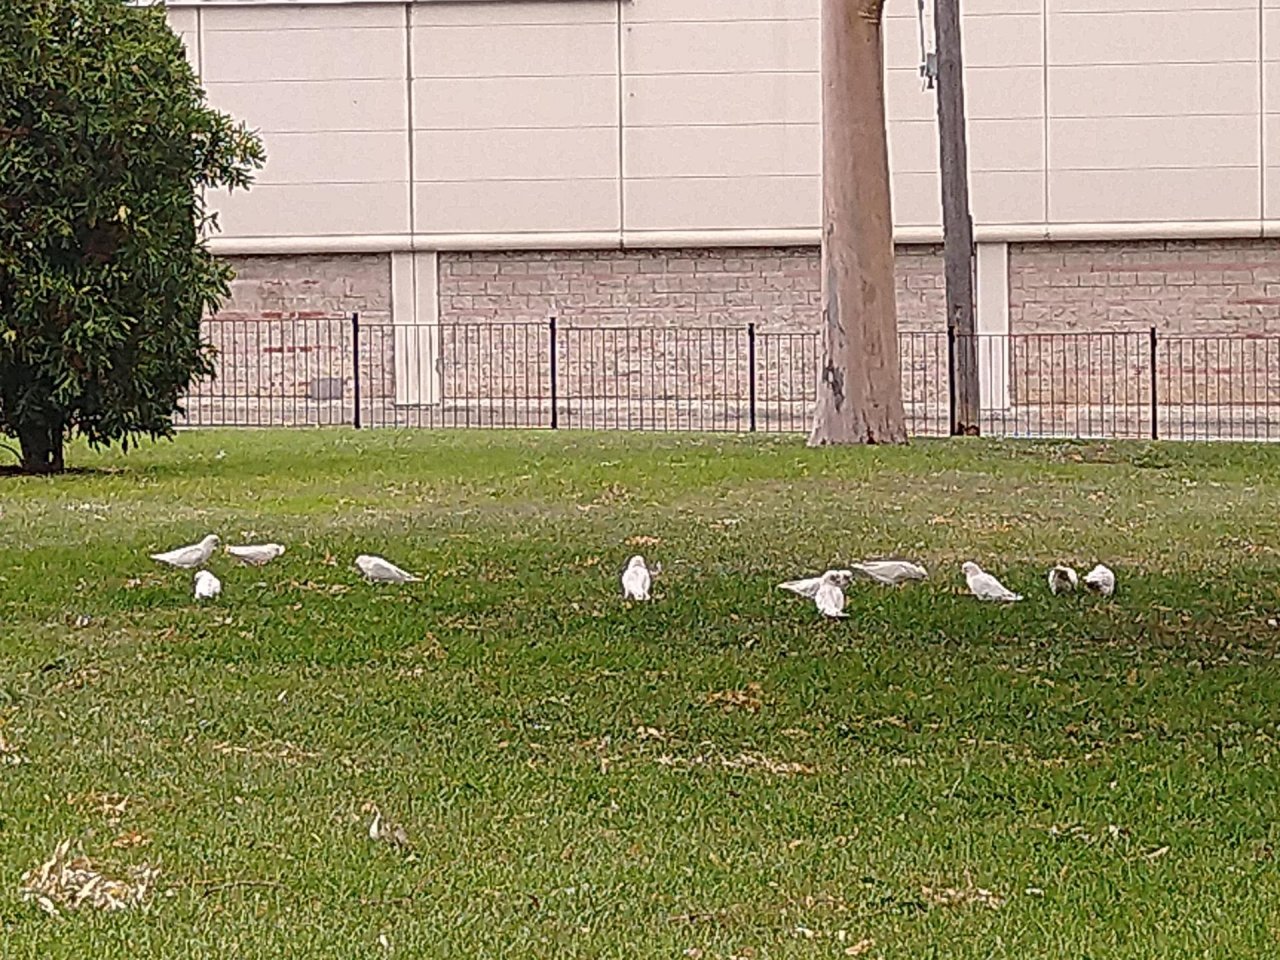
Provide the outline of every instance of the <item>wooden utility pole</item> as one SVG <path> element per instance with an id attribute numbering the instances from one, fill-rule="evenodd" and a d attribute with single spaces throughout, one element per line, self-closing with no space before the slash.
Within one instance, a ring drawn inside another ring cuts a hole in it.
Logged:
<path id="1" fill-rule="evenodd" d="M 821 0 L 823 156 L 822 311 L 822 354 L 814 425 L 809 445 L 906 442 L 896 315 L 894 260 L 884 85 L 882 34 L 883 0 Z"/>
<path id="2" fill-rule="evenodd" d="M 939 131 L 947 320 L 952 392 L 951 434 L 955 435 L 978 435 L 980 431 L 980 407 L 978 349 L 974 318 L 974 240 L 969 191 L 960 0 L 935 0 L 935 39 L 938 69 L 937 104 Z"/>

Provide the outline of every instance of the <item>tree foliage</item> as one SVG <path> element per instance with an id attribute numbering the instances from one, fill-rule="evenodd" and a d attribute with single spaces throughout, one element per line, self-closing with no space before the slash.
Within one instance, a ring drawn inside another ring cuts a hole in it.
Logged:
<path id="1" fill-rule="evenodd" d="M 203 199 L 206 188 L 246 188 L 265 158 L 259 138 L 209 104 L 161 7 L 131 7 L 122 0 L 23 0 L 0 4 L 0 433 L 18 439 L 25 469 L 48 472 L 62 469 L 64 439 L 77 432 L 96 446 L 171 435 L 182 397 L 193 380 L 212 375 L 209 348 L 200 340 L 200 320 L 229 294 L 230 268 L 210 254 L 203 239 L 216 224 Z"/>

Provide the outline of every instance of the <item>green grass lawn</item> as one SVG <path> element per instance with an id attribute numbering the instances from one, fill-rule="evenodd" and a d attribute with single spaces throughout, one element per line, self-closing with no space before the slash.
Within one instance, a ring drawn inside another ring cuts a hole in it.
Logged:
<path id="1" fill-rule="evenodd" d="M 0 957 L 19 958 L 701 957 L 1072 958 L 1275 957 L 1280 950 L 1279 653 L 1280 448 L 920 441 L 908 449 L 808 450 L 792 438 L 327 432 L 200 432 L 123 457 L 73 451 L 85 472 L 51 480 L 0 478 L 0 774 Z M 148 910 L 49 917 L 18 897 L 19 877 L 70 836 L 110 875 L 144 862 L 164 868 Z M 811 604 L 774 588 L 778 581 L 876 554 L 907 554 L 929 567 L 930 581 L 897 590 L 852 586 L 848 622 L 820 622 Z M 212 561 L 225 586 L 219 602 L 195 605 L 189 573 L 159 569 L 146 555 L 210 533 L 288 543 L 284 559 L 257 571 Z M 1101 558 L 1119 573 L 1117 597 L 1049 597 L 1043 574 L 1057 560 L 1085 569 Z M 651 606 L 623 606 L 616 578 L 635 551 L 664 564 Z M 1028 600 L 1007 608 L 964 596 L 959 564 L 975 558 Z M 368 550 L 425 575 L 425 583 L 383 589 L 361 584 L 350 561 Z M 412 853 L 367 839 L 371 802 L 407 827 Z"/>

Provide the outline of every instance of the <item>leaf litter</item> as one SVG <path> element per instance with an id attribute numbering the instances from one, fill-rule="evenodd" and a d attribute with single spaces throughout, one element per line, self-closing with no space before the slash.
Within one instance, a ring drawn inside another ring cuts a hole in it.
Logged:
<path id="1" fill-rule="evenodd" d="M 64 839 L 55 849 L 51 857 L 38 866 L 22 873 L 19 895 L 24 902 L 32 902 L 51 917 L 62 917 L 64 912 L 86 907 L 113 912 L 146 907 L 161 871 L 158 866 L 143 864 L 130 867 L 125 878 L 112 878 L 98 870 L 82 852 L 73 848 L 73 839 Z"/>
<path id="2" fill-rule="evenodd" d="M 708 693 L 704 698 L 704 704 L 709 706 L 718 705 L 726 712 L 741 709 L 757 714 L 764 704 L 762 684 L 752 682 L 742 689 L 729 689 Z"/>

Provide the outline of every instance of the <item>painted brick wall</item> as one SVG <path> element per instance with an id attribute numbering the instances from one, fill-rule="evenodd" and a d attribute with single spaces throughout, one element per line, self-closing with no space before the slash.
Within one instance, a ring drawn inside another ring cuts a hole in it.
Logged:
<path id="1" fill-rule="evenodd" d="M 555 312 L 562 323 L 557 359 L 561 398 L 595 425 L 726 426 L 740 418 L 748 378 L 746 324 L 757 324 L 758 406 L 776 427 L 802 429 L 813 393 L 819 290 L 819 256 L 815 248 L 444 254 L 439 262 L 441 384 L 446 403 L 521 405 L 548 392 L 549 347 L 542 327 L 503 326 L 503 322 L 538 322 Z M 1014 404 L 1048 407 L 1121 405 L 1138 417 L 1150 401 L 1150 326 L 1158 327 L 1157 382 L 1162 405 L 1280 403 L 1280 341 L 1226 342 L 1224 335 L 1280 335 L 1280 241 L 1217 241 L 1010 245 L 1010 325 L 1015 337 L 1007 352 L 1009 391 Z M 198 391 L 193 401 L 223 412 L 202 422 L 351 422 L 353 382 L 347 323 L 330 317 L 359 310 L 364 328 L 360 378 L 366 403 L 394 398 L 397 337 L 391 330 L 390 256 L 237 257 L 232 298 L 208 330 L 220 353 L 220 379 Z M 937 419 L 945 409 L 944 297 L 939 248 L 916 245 L 898 249 L 896 290 L 902 331 L 905 394 L 915 416 Z M 1036 333 L 1088 333 L 1087 338 L 1035 338 Z M 725 329 L 704 333 L 686 329 L 709 324 Z M 607 331 L 584 329 L 603 324 L 621 328 Z"/>
<path id="2" fill-rule="evenodd" d="M 649 413 L 658 423 L 735 422 L 749 390 L 747 323 L 757 324 L 757 408 L 774 423 L 803 423 L 814 394 L 818 347 L 813 336 L 820 318 L 820 258 L 818 248 L 758 248 L 615 251 L 471 252 L 442 254 L 438 265 L 441 323 L 481 324 L 543 322 L 554 313 L 560 322 L 559 379 L 563 397 L 593 411 L 607 425 L 625 425 L 634 415 L 629 397 L 645 395 Z M 901 332 L 915 334 L 904 348 L 903 367 L 909 396 L 937 411 L 945 400 L 945 381 L 939 376 L 946 348 L 941 338 L 945 303 L 939 247 L 899 247 L 896 265 L 896 288 Z M 502 397 L 517 397 L 542 375 L 545 351 L 528 352 L 525 331 L 513 326 L 498 332 L 477 330 L 453 337 L 463 349 L 442 352 L 442 386 L 446 397 L 467 397 L 497 389 Z M 495 387 L 485 385 L 486 372 L 471 360 L 496 341 L 507 378 Z M 574 330 L 585 325 L 626 328 L 615 330 Z M 708 326 L 723 329 L 695 332 L 684 328 Z"/>
<path id="3" fill-rule="evenodd" d="M 1162 333 L 1195 335 L 1280 334 L 1280 240 L 1226 240 L 1222 241 L 1163 241 L 1112 243 L 1060 243 L 1014 244 L 1010 246 L 1010 325 L 1013 332 L 1129 331 L 1157 326 Z"/>
<path id="4" fill-rule="evenodd" d="M 189 420 L 196 423 L 241 422 L 268 425 L 300 423 L 350 423 L 353 415 L 354 386 L 350 313 L 355 312 L 376 331 L 391 322 L 390 258 L 385 255 L 240 257 L 229 260 L 236 271 L 229 299 L 216 316 L 206 322 L 206 336 L 216 349 L 216 379 L 200 384 L 187 401 Z M 394 393 L 393 337 L 374 335 L 361 355 L 362 390 L 370 397 L 386 397 Z"/>
<path id="5" fill-rule="evenodd" d="M 779 248 L 610 251 L 469 252 L 441 254 L 439 269 L 441 322 L 540 321 L 555 313 L 567 324 L 575 321 L 646 326 L 757 324 L 762 331 L 815 330 L 820 310 L 820 273 L 818 248 Z M 940 248 L 929 246 L 899 247 L 897 259 L 897 296 L 901 330 L 941 330 L 944 309 Z"/>
<path id="6" fill-rule="evenodd" d="M 1106 243 L 1043 243 L 1010 245 L 1010 329 L 1013 334 L 1089 333 L 1090 337 L 1015 340 L 1011 353 L 1010 381 L 1015 403 L 1150 403 L 1150 327 L 1157 328 L 1156 374 L 1159 402 L 1223 405 L 1280 401 L 1280 369 L 1277 365 L 1277 345 L 1266 341 L 1228 342 L 1223 337 L 1280 335 L 1280 240 L 1227 240 Z"/>

